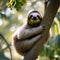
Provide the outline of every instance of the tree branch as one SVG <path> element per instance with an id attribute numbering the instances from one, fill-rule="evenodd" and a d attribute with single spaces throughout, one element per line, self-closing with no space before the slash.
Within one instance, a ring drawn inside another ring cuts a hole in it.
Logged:
<path id="1" fill-rule="evenodd" d="M 2 0 L 2 3 L 0 5 L 0 11 L 4 9 L 6 6 L 7 0 Z"/>
<path id="2" fill-rule="evenodd" d="M 38 57 L 40 49 L 44 46 L 44 42 L 45 44 L 47 40 L 46 39 L 48 35 L 48 33 L 54 18 L 56 14 L 59 7 L 60 1 L 60 0 L 51 0 L 51 1 L 46 10 L 45 14 L 43 18 L 42 24 L 40 25 L 44 25 L 46 29 L 45 30 L 42 34 L 43 37 L 39 40 L 31 50 L 24 56 L 24 60 L 36 60 L 37 56 Z"/>

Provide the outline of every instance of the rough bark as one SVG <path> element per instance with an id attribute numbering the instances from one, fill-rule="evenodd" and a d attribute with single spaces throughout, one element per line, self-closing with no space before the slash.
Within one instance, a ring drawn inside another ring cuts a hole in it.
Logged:
<path id="1" fill-rule="evenodd" d="M 47 40 L 46 39 L 50 28 L 54 18 L 56 14 L 59 7 L 60 1 L 60 0 L 51 0 L 51 1 L 46 10 L 45 14 L 43 18 L 42 24 L 40 25 L 44 25 L 46 29 L 45 30 L 42 35 L 43 36 L 35 45 L 24 57 L 24 60 L 36 60 L 37 56 L 38 57 L 40 49 L 44 46 L 44 42 L 45 44 Z"/>

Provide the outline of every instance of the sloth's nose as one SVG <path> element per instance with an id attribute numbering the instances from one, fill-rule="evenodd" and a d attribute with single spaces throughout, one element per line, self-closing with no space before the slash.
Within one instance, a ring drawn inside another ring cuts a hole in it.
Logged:
<path id="1" fill-rule="evenodd" d="M 35 16 L 31 18 L 34 20 L 37 20 L 37 17 Z"/>

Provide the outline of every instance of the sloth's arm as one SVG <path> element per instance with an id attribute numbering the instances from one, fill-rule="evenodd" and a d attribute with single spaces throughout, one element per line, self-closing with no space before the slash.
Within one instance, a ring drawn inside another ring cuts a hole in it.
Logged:
<path id="1" fill-rule="evenodd" d="M 40 27 L 30 28 L 31 29 L 22 28 L 20 31 L 20 28 L 18 32 L 17 30 L 17 38 L 21 40 L 27 39 L 28 38 L 34 35 L 37 35 L 42 33 L 45 29 L 45 27 L 43 26 L 38 26 Z"/>

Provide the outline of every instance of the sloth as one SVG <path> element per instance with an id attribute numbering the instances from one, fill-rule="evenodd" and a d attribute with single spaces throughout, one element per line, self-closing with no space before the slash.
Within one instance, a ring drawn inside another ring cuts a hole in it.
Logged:
<path id="1" fill-rule="evenodd" d="M 22 26 L 23 27 L 18 28 L 18 30 L 13 34 L 12 38 L 14 46 L 16 50 L 19 54 L 23 56 L 28 52 L 30 52 L 28 51 L 32 49 L 30 48 L 34 48 L 33 47 L 38 40 L 42 37 L 41 34 L 42 32 L 43 34 L 44 28 L 45 30 L 44 26 L 40 26 L 42 19 L 42 18 L 39 12 L 34 10 L 35 11 L 32 11 L 28 14 L 27 23 Z"/>
<path id="2" fill-rule="evenodd" d="M 42 18 L 39 12 L 37 11 L 33 11 L 29 13 L 31 14 L 28 15 L 27 25 L 29 25 L 31 27 L 37 27 L 41 24 Z"/>

